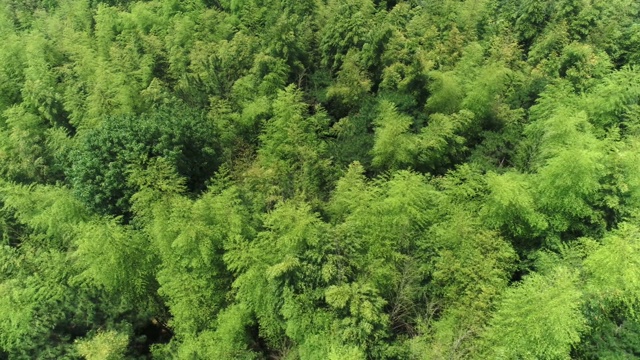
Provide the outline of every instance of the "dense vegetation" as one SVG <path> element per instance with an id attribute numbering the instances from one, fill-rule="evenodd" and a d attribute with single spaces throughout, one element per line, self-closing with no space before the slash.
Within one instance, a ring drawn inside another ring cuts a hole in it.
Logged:
<path id="1" fill-rule="evenodd" d="M 636 0 L 247 0 L 0 0 L 0 359 L 330 359 L 630 359 L 640 357 L 640 3 Z"/>

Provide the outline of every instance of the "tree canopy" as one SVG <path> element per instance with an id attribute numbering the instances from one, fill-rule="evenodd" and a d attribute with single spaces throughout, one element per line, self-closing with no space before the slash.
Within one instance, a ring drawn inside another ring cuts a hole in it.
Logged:
<path id="1" fill-rule="evenodd" d="M 517 359 L 640 359 L 640 2 L 633 0 L 272 0 L 0 0 L 0 359 L 280 359 L 284 360 Z"/>

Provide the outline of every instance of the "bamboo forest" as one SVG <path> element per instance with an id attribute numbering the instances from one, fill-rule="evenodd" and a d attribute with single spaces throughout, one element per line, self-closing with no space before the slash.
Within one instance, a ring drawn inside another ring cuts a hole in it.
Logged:
<path id="1" fill-rule="evenodd" d="M 640 0 L 0 0 L 0 359 L 52 359 L 429 360 L 640 359 Z"/>

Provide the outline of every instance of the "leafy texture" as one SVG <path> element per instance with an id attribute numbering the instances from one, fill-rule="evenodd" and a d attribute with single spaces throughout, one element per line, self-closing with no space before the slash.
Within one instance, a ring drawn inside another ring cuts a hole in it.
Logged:
<path id="1" fill-rule="evenodd" d="M 640 357 L 640 71 L 640 3 L 636 0 L 100 0 L 0 0 L 0 359 L 240 359 L 244 360 L 555 359 L 630 359 Z"/>

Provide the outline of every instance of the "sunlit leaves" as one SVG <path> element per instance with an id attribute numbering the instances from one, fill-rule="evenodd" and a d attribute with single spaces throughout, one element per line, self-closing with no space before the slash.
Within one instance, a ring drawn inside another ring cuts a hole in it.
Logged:
<path id="1" fill-rule="evenodd" d="M 484 208 L 486 216 L 487 223 L 502 229 L 512 236 L 536 236 L 543 230 L 547 228 L 548 224 L 544 216 L 537 211 L 535 204 L 534 196 L 531 189 L 531 185 L 527 183 L 524 176 L 514 173 L 508 173 L 501 176 L 492 173 L 488 178 L 488 184 L 491 191 Z"/>
<path id="2" fill-rule="evenodd" d="M 47 131 L 47 125 L 43 119 L 26 111 L 22 106 L 14 106 L 4 112 L 6 129 L 0 130 L 0 157 L 3 161 L 2 172 L 7 179 L 22 181 L 44 182 L 53 175 L 49 172 L 51 150 L 46 147 Z"/>
<path id="3" fill-rule="evenodd" d="M 533 274 L 526 278 L 521 285 L 507 290 L 496 312 L 484 337 L 490 349 L 486 356 L 497 359 L 510 359 L 514 358 L 531 359 L 570 359 L 570 353 L 571 347 L 580 341 L 580 335 L 585 329 L 585 319 L 580 310 L 582 302 L 582 293 L 577 286 L 577 274 L 570 269 L 560 267 L 550 275 Z"/>
<path id="4" fill-rule="evenodd" d="M 180 339 L 190 338 L 203 330 L 210 329 L 225 301 L 225 294 L 230 284 L 230 280 L 222 260 L 222 250 L 227 242 L 242 236 L 242 216 L 237 209 L 237 195 L 232 188 L 219 194 L 209 193 L 196 202 L 177 196 L 166 198 L 153 205 L 152 220 L 148 225 L 147 232 L 150 237 L 150 250 L 159 257 L 159 268 L 156 277 L 160 287 L 158 291 L 165 298 L 173 317 L 172 324 Z M 184 223 L 189 223 L 189 227 L 183 227 Z"/>
<path id="5" fill-rule="evenodd" d="M 25 50 L 25 57 L 28 61 L 24 71 L 25 81 L 21 93 L 26 108 L 47 120 L 52 124 L 58 123 L 62 118 L 62 108 L 60 103 L 61 97 L 57 79 L 58 75 L 55 68 L 58 64 L 60 55 L 53 45 L 47 41 L 43 34 L 37 33 L 33 33 L 30 37 Z"/>
<path id="6" fill-rule="evenodd" d="M 637 74 L 639 2 L 631 0 L 554 1 L 472 0 L 371 1 L 367 0 L 198 0 L 180 1 L 6 0 L 0 8 L 0 268 L 0 358 L 118 359 L 154 356 L 159 359 L 525 359 L 622 358 L 637 351 L 639 285 L 637 221 L 640 203 L 640 82 Z"/>
<path id="7" fill-rule="evenodd" d="M 124 355 L 127 346 L 129 342 L 128 335 L 125 333 L 120 333 L 113 331 L 101 332 L 89 339 L 85 339 L 81 341 L 77 342 L 77 347 L 80 354 L 88 360 L 97 360 L 101 359 L 108 360 L 114 360 L 121 359 Z"/>
<path id="8" fill-rule="evenodd" d="M 117 221 L 102 220 L 84 223 L 78 227 L 75 242 L 77 249 L 74 254 L 80 273 L 77 279 L 82 282 L 87 282 L 104 288 L 110 293 L 117 294 L 124 301 L 134 306 L 139 303 L 149 302 L 149 293 L 155 290 L 153 278 L 153 273 L 157 260 L 150 248 L 150 241 L 145 235 L 128 228 L 120 226 Z"/>
<path id="9" fill-rule="evenodd" d="M 417 151 L 417 137 L 408 131 L 414 121 L 410 117 L 399 113 L 393 103 L 387 102 L 382 102 L 380 106 L 380 114 L 375 122 L 377 126 L 374 146 L 372 150 L 373 158 L 372 164 L 377 167 L 384 167 L 394 169 L 406 167 L 414 162 Z"/>
<path id="10" fill-rule="evenodd" d="M 638 229 L 634 225 L 625 223 L 621 225 L 620 229 L 606 236 L 603 241 L 603 245 L 585 259 L 584 265 L 589 281 L 588 291 L 592 293 L 598 301 L 608 301 L 622 305 L 630 312 L 634 314 L 640 301 L 640 282 L 639 271 L 640 265 L 637 255 L 640 251 L 640 239 Z"/>
<path id="11" fill-rule="evenodd" d="M 253 169 L 250 169 L 249 180 L 260 190 L 268 203 L 275 200 L 291 198 L 295 195 L 302 195 L 311 198 L 321 189 L 330 173 L 329 168 L 330 161 L 326 157 L 326 144 L 320 136 L 326 131 L 327 118 L 325 112 L 321 109 L 315 109 L 315 114 L 309 114 L 307 105 L 302 102 L 302 93 L 292 85 L 279 92 L 273 104 L 273 117 L 268 121 L 260 138 L 262 144 L 258 152 L 258 158 Z"/>
<path id="12" fill-rule="evenodd" d="M 2 40 L 0 56 L 0 89 L 0 111 L 3 111 L 10 106 L 20 101 L 21 95 L 21 89 L 24 79 L 24 68 L 20 65 L 24 63 L 25 52 L 24 51 L 24 44 L 22 44 L 19 37 L 14 34 L 6 33 Z"/>

